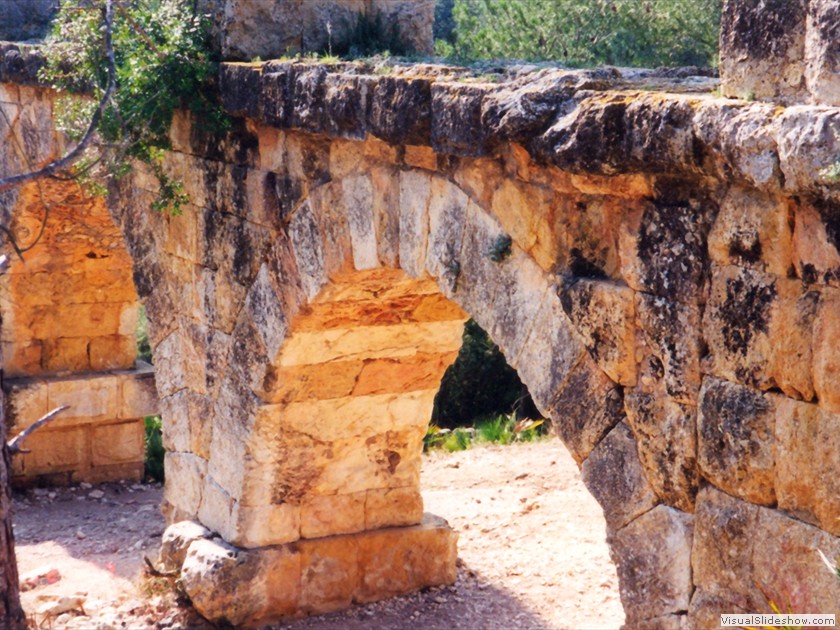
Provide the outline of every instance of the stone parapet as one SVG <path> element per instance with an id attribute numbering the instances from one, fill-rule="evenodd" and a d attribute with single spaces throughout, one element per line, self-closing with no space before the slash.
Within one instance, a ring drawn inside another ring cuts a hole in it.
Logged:
<path id="1" fill-rule="evenodd" d="M 197 611 L 210 621 L 248 627 L 258 627 L 283 618 L 331 612 L 345 608 L 354 603 L 368 603 L 429 587 L 454 583 L 456 577 L 457 535 L 443 519 L 425 513 L 421 523 L 413 526 L 384 528 L 355 534 L 317 538 L 290 544 L 249 549 L 236 548 L 196 526 L 185 527 L 185 522 L 174 524 L 165 532 L 161 560 L 165 566 L 180 570 L 181 582 Z"/>
<path id="2" fill-rule="evenodd" d="M 47 426 L 31 435 L 24 444 L 30 452 L 17 455 L 12 459 L 12 482 L 19 487 L 44 482 L 61 485 L 82 482 L 98 482 L 127 479 L 141 480 L 144 472 L 144 417 L 158 412 L 153 369 L 147 364 L 139 363 L 136 369 L 62 377 L 33 377 L 8 379 L 4 382 L 10 435 L 17 434 L 53 409 L 65 405 L 70 408 Z"/>
<path id="3" fill-rule="evenodd" d="M 720 43 L 722 93 L 727 96 L 764 100 L 787 104 L 810 103 L 836 106 L 840 105 L 840 2 L 836 0 L 789 0 L 769 2 L 756 2 L 752 0 L 727 0 L 724 4 Z"/>

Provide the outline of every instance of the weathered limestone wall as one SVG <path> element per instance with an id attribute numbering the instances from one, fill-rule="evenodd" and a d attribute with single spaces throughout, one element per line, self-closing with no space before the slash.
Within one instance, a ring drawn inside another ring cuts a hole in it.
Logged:
<path id="1" fill-rule="evenodd" d="M 489 331 L 581 466 L 586 482 L 605 510 L 629 625 L 714 626 L 721 611 L 770 611 L 769 602 L 789 602 L 798 613 L 837 609 L 840 587 L 814 551 L 839 554 L 836 439 L 840 418 L 836 354 L 838 251 L 834 186 L 817 175 L 838 154 L 836 110 L 768 105 L 695 94 L 697 79 L 669 82 L 655 75 L 549 71 L 480 84 L 458 70 L 418 66 L 374 74 L 362 65 L 226 64 L 221 78 L 227 107 L 245 120 L 221 143 L 203 137 L 185 116 L 175 127 L 168 169 L 184 179 L 195 205 L 177 219 L 147 213 L 148 193 L 128 185 L 118 193 L 127 206 L 121 217 L 152 326 L 169 445 L 167 498 L 171 518 L 197 519 L 241 548 L 276 542 L 271 553 L 291 553 L 299 522 L 291 488 L 310 488 L 306 464 L 318 460 L 317 473 L 337 464 L 363 476 L 371 463 L 338 457 L 333 432 L 346 404 L 320 393 L 310 429 L 315 448 L 294 436 L 308 423 L 289 410 L 320 376 L 282 371 L 288 352 L 318 361 L 327 337 L 303 341 L 306 328 L 325 303 L 343 328 L 345 316 L 364 322 L 366 309 L 332 304 L 332 296 L 364 283 L 370 269 L 396 270 L 436 290 Z M 334 586 L 312 586 L 306 603 L 271 604 L 243 584 L 236 621 L 323 610 L 351 603 L 361 574 L 350 571 Z M 209 594 L 230 586 L 225 573 L 206 570 L 217 553 L 265 560 L 258 550 L 185 548 L 179 552 L 193 592 L 209 617 L 224 617 Z M 361 529 L 358 502 L 331 489 L 329 529 L 312 529 L 312 535 Z M 358 538 L 310 538 L 330 547 L 335 563 Z M 395 418 L 384 411 L 377 431 L 392 431 Z M 678 92 L 641 92 L 634 81 Z M 377 290 L 374 313 L 391 312 Z M 328 386 L 353 392 L 329 371 Z M 364 345 L 374 360 L 377 336 Z M 270 392 L 295 391 L 279 403 Z"/>
<path id="2" fill-rule="evenodd" d="M 143 416 L 156 412 L 153 374 L 149 365 L 135 369 L 138 302 L 132 279 L 131 262 L 120 233 L 102 199 L 90 199 L 76 183 L 48 180 L 27 185 L 2 195 L 3 225 L 8 228 L 22 252 L 19 257 L 6 238 L 3 250 L 12 262 L 0 279 L 2 327 L 0 331 L 10 433 L 17 433 L 60 404 L 71 407 L 61 418 L 29 439 L 27 446 L 32 452 L 14 457 L 12 471 L 14 483 L 29 483 L 45 479 L 58 483 L 143 477 Z M 3 174 L 21 172 L 61 153 L 63 141 L 53 128 L 54 95 L 48 90 L 3 82 L 0 86 L 0 133 L 4 147 L 0 160 Z"/>
<path id="3" fill-rule="evenodd" d="M 433 47 L 434 0 L 199 0 L 198 7 L 201 12 L 212 16 L 220 43 L 223 58 L 230 60 L 250 60 L 258 57 L 269 59 L 304 51 L 342 50 L 353 44 L 358 32 L 359 19 L 367 18 L 373 24 L 380 23 L 380 34 L 388 41 L 399 41 L 406 50 L 422 54 L 432 54 Z"/>
<path id="4" fill-rule="evenodd" d="M 723 94 L 727 96 L 768 100 L 786 104 L 809 103 L 840 106 L 840 4 L 835 0 L 775 0 L 764 2 L 752 0 L 725 0 L 721 35 L 720 66 Z"/>

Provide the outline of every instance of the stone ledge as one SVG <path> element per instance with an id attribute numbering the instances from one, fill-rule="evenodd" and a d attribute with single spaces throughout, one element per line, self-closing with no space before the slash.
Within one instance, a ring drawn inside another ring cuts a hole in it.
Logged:
<path id="1" fill-rule="evenodd" d="M 168 542 L 161 551 L 161 560 L 165 566 L 181 566 L 181 582 L 197 611 L 213 623 L 226 623 L 238 626 L 257 627 L 282 618 L 324 613 L 344 609 L 355 603 L 367 603 L 411 592 L 422 588 L 453 583 L 456 579 L 457 535 L 443 518 L 426 513 L 420 525 L 382 529 L 354 534 L 299 541 L 288 544 L 247 550 L 234 547 L 199 527 L 184 528 L 182 522 L 172 525 L 163 536 Z"/>

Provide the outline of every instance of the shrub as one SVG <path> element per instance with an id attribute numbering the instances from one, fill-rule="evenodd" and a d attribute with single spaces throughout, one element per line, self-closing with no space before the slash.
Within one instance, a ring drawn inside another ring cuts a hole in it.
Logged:
<path id="1" fill-rule="evenodd" d="M 458 56 L 469 59 L 514 58 L 528 60 L 556 60 L 572 66 L 589 66 L 604 64 L 647 67 L 685 65 L 717 65 L 719 28 L 723 0 L 455 0 L 452 10 L 455 36 L 449 38 Z"/>
<path id="2" fill-rule="evenodd" d="M 165 451 L 162 440 L 162 421 L 160 416 L 147 416 L 145 419 L 145 475 L 146 479 L 150 478 L 156 481 L 164 482 L 164 459 Z"/>
<path id="3" fill-rule="evenodd" d="M 509 366 L 500 350 L 474 321 L 470 320 L 465 326 L 462 347 L 456 360 L 443 376 L 440 389 L 436 397 L 432 417 L 432 423 L 444 428 L 472 425 L 476 418 L 516 412 L 520 415 L 538 416 L 528 393 L 515 371 Z"/>

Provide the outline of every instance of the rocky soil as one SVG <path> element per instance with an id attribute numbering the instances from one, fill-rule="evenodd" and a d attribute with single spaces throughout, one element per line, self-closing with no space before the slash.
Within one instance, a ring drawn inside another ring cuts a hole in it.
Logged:
<path id="1" fill-rule="evenodd" d="M 449 628 L 616 628 L 624 621 L 615 569 L 608 556 L 602 512 L 581 482 L 576 466 L 560 443 L 553 440 L 535 444 L 485 447 L 453 454 L 435 452 L 424 459 L 423 482 L 426 510 L 445 517 L 460 534 L 458 581 L 453 585 L 333 614 L 281 623 L 278 628 L 360 629 Z M 171 578 L 149 576 L 144 570 L 143 555 L 155 558 L 164 525 L 156 507 L 162 497 L 159 485 L 108 484 L 103 486 L 31 491 L 16 496 L 16 531 L 24 604 L 33 626 L 80 628 L 195 627 L 203 625 L 173 588 Z"/>

